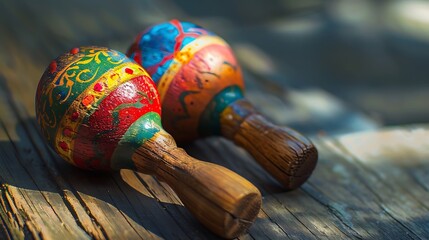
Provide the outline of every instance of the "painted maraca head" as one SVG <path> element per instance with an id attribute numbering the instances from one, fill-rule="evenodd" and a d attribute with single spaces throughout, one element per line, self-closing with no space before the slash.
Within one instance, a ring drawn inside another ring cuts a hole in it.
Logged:
<path id="1" fill-rule="evenodd" d="M 179 141 L 189 141 L 201 136 L 220 134 L 220 114 L 229 104 L 243 97 L 244 84 L 240 68 L 229 45 L 221 38 L 203 28 L 191 23 L 172 20 L 172 21 L 156 25 L 139 34 L 127 54 L 145 68 L 156 83 L 160 94 L 164 120 L 163 125 L 168 132 L 174 133 L 174 137 Z"/>
<path id="2" fill-rule="evenodd" d="M 250 102 L 243 98 L 244 85 L 241 71 L 230 47 L 221 38 L 194 24 L 172 20 L 172 21 L 153 26 L 139 35 L 129 50 L 128 55 L 146 68 L 153 77 L 157 85 L 160 95 L 163 114 L 163 126 L 179 141 L 189 141 L 201 136 L 214 135 L 222 135 L 248 151 L 265 169 L 288 189 L 295 189 L 307 180 L 316 166 L 318 155 L 315 147 L 308 138 L 290 128 L 278 126 L 272 123 L 256 111 Z"/>
<path id="3" fill-rule="evenodd" d="M 151 78 L 143 68 L 121 53 L 107 48 L 93 47 L 81 47 L 73 49 L 54 60 L 45 71 L 39 82 L 36 95 L 36 115 L 43 134 L 53 149 L 66 161 L 84 169 L 109 170 L 128 166 L 132 166 L 127 157 L 127 148 L 132 147 L 137 148 L 145 139 L 149 139 L 160 127 L 160 105 L 156 88 Z M 129 151 L 128 156 L 134 151 Z"/>

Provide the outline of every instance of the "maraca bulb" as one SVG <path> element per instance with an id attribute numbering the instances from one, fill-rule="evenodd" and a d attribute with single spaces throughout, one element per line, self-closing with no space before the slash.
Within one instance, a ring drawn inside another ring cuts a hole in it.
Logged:
<path id="1" fill-rule="evenodd" d="M 307 180 L 316 166 L 318 156 L 317 150 L 310 140 L 290 128 L 277 126 L 258 113 L 250 103 L 243 98 L 244 85 L 240 68 L 231 49 L 224 40 L 210 32 L 194 24 L 172 20 L 152 27 L 140 34 L 130 48 L 128 54 L 145 67 L 154 78 L 158 88 L 161 100 L 164 128 L 179 141 L 191 141 L 201 136 L 216 135 L 222 135 L 248 151 L 265 169 L 288 189 L 295 189 Z"/>
<path id="2" fill-rule="evenodd" d="M 146 71 L 123 54 L 114 50 L 98 47 L 75 48 L 53 60 L 44 73 L 39 83 L 36 96 L 36 115 L 43 134 L 51 146 L 63 159 L 81 168 L 102 170 L 119 169 L 125 165 L 132 166 L 132 162 L 127 162 L 123 155 L 125 152 L 120 141 L 134 144 L 136 149 L 144 141 L 151 138 L 160 128 L 160 105 L 157 91 L 155 85 Z M 139 131 L 143 126 L 147 131 Z M 128 149 L 129 155 L 133 152 Z"/>
<path id="3" fill-rule="evenodd" d="M 191 141 L 201 136 L 216 135 L 221 135 L 220 114 L 229 104 L 243 97 L 244 84 L 240 68 L 229 45 L 221 38 L 195 24 L 173 20 L 153 26 L 139 35 L 129 50 L 127 55 L 145 68 L 157 84 L 162 106 L 163 126 L 168 132 L 172 133 L 177 141 Z"/>

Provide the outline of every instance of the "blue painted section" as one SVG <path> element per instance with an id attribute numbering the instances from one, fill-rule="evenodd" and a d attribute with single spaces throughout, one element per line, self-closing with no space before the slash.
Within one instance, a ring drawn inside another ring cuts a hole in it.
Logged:
<path id="1" fill-rule="evenodd" d="M 180 50 L 185 46 L 193 41 L 200 36 L 205 35 L 214 35 L 214 34 L 195 24 L 187 22 L 182 22 L 175 20 L 155 25 L 146 30 L 138 41 L 138 50 L 141 54 L 141 65 L 148 71 L 155 83 L 158 83 L 162 76 L 168 69 L 174 56 L 175 50 L 175 45 L 179 43 L 179 48 L 176 50 Z M 129 56 L 133 59 L 136 54 L 135 50 Z"/>

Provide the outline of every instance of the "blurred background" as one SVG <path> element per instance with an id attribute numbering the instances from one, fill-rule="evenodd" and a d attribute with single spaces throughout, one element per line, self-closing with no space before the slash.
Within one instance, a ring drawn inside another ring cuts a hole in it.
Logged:
<path id="1" fill-rule="evenodd" d="M 175 1 L 171 0 L 79 1 L 10 1 L 1 1 L 0 28 L 0 49 L 3 53 L 1 64 L 10 65 L 19 64 L 22 72 L 29 68 L 40 74 L 30 80 L 29 87 L 34 87 L 47 64 L 60 53 L 79 45 L 102 45 L 125 51 L 139 31 L 153 24 L 175 18 L 194 22 L 210 29 L 227 40 L 234 49 L 245 70 L 246 79 L 264 79 L 263 86 L 274 92 L 278 86 L 287 89 L 319 89 L 331 95 L 347 108 L 357 112 L 376 125 L 394 125 L 429 123 L 429 1 L 403 1 L 333 0 L 326 1 L 316 0 L 250 0 L 242 1 L 220 0 L 216 1 L 200 0 Z M 27 56 L 27 60 L 13 58 L 17 51 Z M 321 104 L 315 101 L 309 104 Z M 249 89 L 253 86 L 250 80 Z"/>

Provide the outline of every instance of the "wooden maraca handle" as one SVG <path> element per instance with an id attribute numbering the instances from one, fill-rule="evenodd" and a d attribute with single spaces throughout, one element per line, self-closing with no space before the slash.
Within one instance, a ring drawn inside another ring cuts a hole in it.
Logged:
<path id="1" fill-rule="evenodd" d="M 310 140 L 297 132 L 289 128 L 276 126 L 254 110 L 253 106 L 247 100 L 238 100 L 226 108 L 221 116 L 221 126 L 223 135 L 233 141 L 238 145 L 246 149 L 258 162 L 262 166 L 274 177 L 288 189 L 292 190 L 298 187 L 308 179 L 315 167 L 318 159 L 318 154 L 317 150 Z"/>
<path id="2" fill-rule="evenodd" d="M 260 210 L 261 204 L 261 195 L 258 189 L 245 179 L 237 174 L 221 166 L 210 163 L 200 161 L 191 157 L 182 149 L 177 147 L 172 137 L 162 130 L 149 140 L 137 150 L 138 157 L 133 159 L 138 171 L 145 173 L 152 173 L 172 187 L 185 206 L 208 228 L 215 233 L 225 238 L 233 238 L 239 236 L 252 224 Z M 146 159 L 159 160 L 155 163 Z"/>

